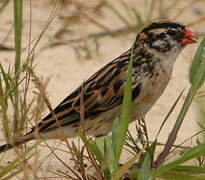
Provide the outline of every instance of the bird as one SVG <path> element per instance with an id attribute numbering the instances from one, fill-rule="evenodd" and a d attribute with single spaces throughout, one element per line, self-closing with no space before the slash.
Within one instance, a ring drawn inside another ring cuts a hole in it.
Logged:
<path id="1" fill-rule="evenodd" d="M 165 20 L 158 20 L 160 21 L 155 21 L 144 27 L 136 36 L 135 40 L 130 49 L 123 53 L 118 57 L 111 61 L 100 69 L 84 82 L 75 90 L 70 94 L 58 105 L 54 108 L 53 113 L 51 113 L 46 116 L 26 134 L 20 137 L 14 142 L 9 142 L 1 146 L 0 147 L 0 152 L 6 151 L 14 147 L 32 140 L 39 139 L 58 139 L 75 137 L 79 135 L 81 123 L 81 103 L 83 103 L 84 111 L 83 124 L 83 128 L 85 135 L 92 136 L 97 136 L 103 134 L 107 134 L 111 131 L 113 120 L 120 116 L 122 107 L 128 66 L 131 57 L 132 55 L 132 87 L 131 91 L 132 97 L 132 107 L 131 122 L 144 116 L 151 108 L 163 93 L 171 77 L 173 67 L 177 57 L 186 45 L 196 43 L 197 41 L 197 35 L 182 23 Z"/>

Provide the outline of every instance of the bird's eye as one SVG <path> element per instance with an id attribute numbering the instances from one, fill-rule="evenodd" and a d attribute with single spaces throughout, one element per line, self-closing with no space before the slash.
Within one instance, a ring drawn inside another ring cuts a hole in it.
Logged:
<path id="1" fill-rule="evenodd" d="M 168 34 L 174 36 L 172 35 L 177 35 L 177 31 L 173 30 L 168 30 L 167 32 Z"/>

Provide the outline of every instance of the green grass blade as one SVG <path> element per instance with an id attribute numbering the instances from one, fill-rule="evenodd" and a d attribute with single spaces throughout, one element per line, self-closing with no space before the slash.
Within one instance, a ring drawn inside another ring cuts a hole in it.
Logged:
<path id="1" fill-rule="evenodd" d="M 118 131 L 116 135 L 118 138 L 117 137 L 117 142 L 113 148 L 115 156 L 115 165 L 117 168 L 119 161 L 122 150 L 126 138 L 127 130 L 128 132 L 128 127 L 130 120 L 131 110 L 132 106 L 132 71 L 133 53 L 133 47 L 131 50 L 131 55 L 128 67 L 127 73 L 127 77 L 125 85 L 125 93 L 123 101 L 122 110 L 119 125 Z"/>
<path id="2" fill-rule="evenodd" d="M 155 151 L 157 146 L 157 142 L 156 139 L 153 143 L 152 141 L 151 144 L 148 148 L 148 150 L 150 158 L 150 162 L 153 163 L 154 158 L 155 154 Z M 148 143 L 149 143 L 149 142 L 148 141 Z"/>
<path id="3" fill-rule="evenodd" d="M 104 161 L 100 164 L 104 173 L 105 179 L 108 180 L 109 180 L 111 176 L 111 172 L 113 171 L 113 161 L 112 157 L 113 153 L 111 143 L 109 136 L 106 136 L 109 138 L 104 138 L 104 149 L 103 156 L 104 154 L 103 160 Z M 111 154 L 112 152 L 112 156 Z"/>
<path id="4" fill-rule="evenodd" d="M 97 145 L 96 144 L 89 141 L 88 140 L 86 137 L 87 136 L 85 136 L 81 133 L 80 132 L 80 137 L 83 142 L 85 145 L 89 150 L 92 154 L 94 154 L 98 162 L 101 163 L 103 161 L 103 157 L 101 152 Z"/>
<path id="5" fill-rule="evenodd" d="M 23 1 L 21 0 L 13 0 L 14 8 L 14 21 L 15 39 L 15 67 L 14 71 L 15 75 L 15 83 L 14 98 L 14 116 L 13 125 L 14 129 L 13 134 L 14 132 L 14 137 L 17 137 L 19 133 L 18 129 L 19 117 L 19 102 L 18 104 L 19 99 L 18 82 L 19 78 L 19 74 L 21 66 L 21 49 L 22 31 L 22 19 L 23 5 Z"/>
<path id="6" fill-rule="evenodd" d="M 177 167 L 173 169 L 173 171 L 177 171 L 189 173 L 198 174 L 205 174 L 205 167 L 195 166 L 177 166 Z"/>
<path id="7" fill-rule="evenodd" d="M 20 68 L 21 56 L 21 47 L 22 31 L 22 19 L 23 5 L 23 1 L 21 0 L 13 0 L 14 6 L 14 17 L 15 33 L 15 53 L 16 51 L 15 60 L 15 74 L 17 74 Z"/>
<path id="8" fill-rule="evenodd" d="M 9 125 L 10 123 L 7 112 L 8 108 L 8 99 L 5 95 L 5 92 L 6 94 L 9 88 L 8 86 L 10 86 L 9 83 L 8 77 L 5 72 L 0 62 L 0 74 L 1 72 L 0 81 L 0 100 L 1 114 L 0 114 L 2 122 L 1 121 L 3 128 L 5 137 L 8 138 L 12 137 L 11 136 L 11 129 Z M 3 87 L 3 83 L 4 83 L 6 88 L 5 89 L 4 91 Z"/>
<path id="9" fill-rule="evenodd" d="M 4 81 L 3 81 L 5 85 L 6 89 L 6 92 L 4 93 L 5 99 L 9 98 L 5 95 L 10 91 L 11 92 L 11 85 L 13 82 L 12 78 L 10 74 L 10 73 L 9 69 L 7 73 L 6 73 L 1 63 L 0 64 L 0 71 L 2 75 Z M 9 96 L 12 103 L 13 105 L 13 97 L 11 93 L 9 94 L 11 96 Z"/>
<path id="10" fill-rule="evenodd" d="M 205 155 L 205 146 L 204 144 L 200 144 L 202 145 L 199 145 L 191 149 L 185 153 L 180 157 L 176 159 L 176 160 L 161 166 L 157 169 L 151 172 L 151 177 L 154 178 L 159 176 L 175 168 L 179 165 L 192 159 L 202 155 Z"/>
<path id="11" fill-rule="evenodd" d="M 114 152 L 114 148 L 117 147 L 118 147 L 118 137 L 120 129 L 118 128 L 120 128 L 119 119 L 120 118 L 116 118 L 113 122 L 112 127 L 112 137 L 111 135 L 112 141 L 113 150 Z M 115 168 L 117 168 L 116 166 Z"/>
<path id="12" fill-rule="evenodd" d="M 145 155 L 145 157 L 141 168 L 139 172 L 138 179 L 139 180 L 148 180 L 150 176 L 150 159 L 148 151 Z"/>
<path id="13" fill-rule="evenodd" d="M 144 150 L 143 148 L 139 153 L 124 164 L 122 164 L 124 165 L 120 167 L 115 171 L 114 171 L 112 175 L 111 180 L 117 180 L 121 178 L 128 170 L 136 161 L 138 159 L 139 159 Z"/>
<path id="14" fill-rule="evenodd" d="M 177 173 L 173 172 L 168 172 L 166 173 L 161 176 L 160 177 L 167 180 L 205 180 L 205 177 L 197 176 L 190 175 L 186 174 Z"/>
<path id="15" fill-rule="evenodd" d="M 204 37 L 200 44 L 198 48 L 196 53 L 195 54 L 192 65 L 191 66 L 189 75 L 190 75 L 189 79 L 191 84 L 195 84 L 198 79 L 200 78 L 200 81 L 198 85 L 198 88 L 200 88 L 203 83 L 205 79 L 205 74 L 204 76 L 205 72 L 205 39 Z"/>

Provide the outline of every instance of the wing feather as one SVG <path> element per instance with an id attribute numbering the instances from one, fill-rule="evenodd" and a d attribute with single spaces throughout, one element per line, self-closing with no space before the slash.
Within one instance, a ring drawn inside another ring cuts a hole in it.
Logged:
<path id="1" fill-rule="evenodd" d="M 98 116 L 102 113 L 122 104 L 123 102 L 124 88 L 127 66 L 130 57 L 128 56 L 129 52 L 126 52 L 118 58 L 114 60 L 102 68 L 96 73 L 87 80 L 84 84 L 84 91 L 83 95 L 85 114 L 85 119 L 93 119 Z M 78 123 L 80 122 L 80 98 L 81 94 L 82 86 L 80 86 L 72 93 L 59 104 L 54 110 L 54 112 L 61 126 Z M 37 126 L 40 132 L 44 132 L 51 129 L 58 128 L 56 127 L 60 125 L 56 121 L 55 117 L 52 116 L 52 114 L 48 114 Z M 134 96 L 138 95 L 140 91 L 141 87 L 138 86 L 138 92 L 133 93 Z M 33 130 L 36 128 L 34 126 Z M 133 83 L 136 85 L 136 82 Z"/>

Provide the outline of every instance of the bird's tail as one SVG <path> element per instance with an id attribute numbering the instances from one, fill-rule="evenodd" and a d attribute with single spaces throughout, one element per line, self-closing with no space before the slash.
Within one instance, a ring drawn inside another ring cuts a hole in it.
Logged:
<path id="1" fill-rule="evenodd" d="M 34 133 L 32 132 L 33 133 L 28 133 L 25 135 L 19 138 L 16 142 L 10 143 L 5 144 L 0 146 L 0 153 L 4 152 L 15 147 L 16 146 L 23 144 L 33 139 L 34 139 Z"/>

